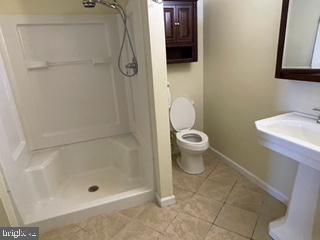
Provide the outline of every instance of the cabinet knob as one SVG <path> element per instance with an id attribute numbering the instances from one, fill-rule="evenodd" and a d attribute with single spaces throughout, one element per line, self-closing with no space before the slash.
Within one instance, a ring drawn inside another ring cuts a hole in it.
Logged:
<path id="1" fill-rule="evenodd" d="M 174 25 L 176 26 L 180 26 L 180 23 L 179 22 L 175 22 Z"/>

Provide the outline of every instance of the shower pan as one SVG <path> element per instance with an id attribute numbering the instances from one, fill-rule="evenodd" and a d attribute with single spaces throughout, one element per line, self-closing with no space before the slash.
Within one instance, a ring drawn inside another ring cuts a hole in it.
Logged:
<path id="1" fill-rule="evenodd" d="M 18 224 L 26 226 L 39 226 L 42 232 L 95 215 L 109 213 L 141 204 L 154 199 L 153 153 L 150 117 L 149 94 L 141 5 L 141 0 L 130 0 L 124 9 L 116 0 L 109 5 L 117 10 L 114 14 L 103 16 L 92 15 L 70 16 L 0 16 L 0 172 L 4 177 L 14 205 Z M 93 5 L 94 1 L 85 1 L 84 5 Z"/>
<path id="2" fill-rule="evenodd" d="M 95 202 L 103 200 L 107 201 L 126 192 L 136 189 L 144 191 L 144 182 L 139 143 L 131 133 L 119 136 L 68 145 L 66 146 L 37 151 L 32 153 L 31 162 L 25 170 L 27 179 L 32 183 L 30 185 L 34 187 L 34 195 L 38 200 L 36 207 L 31 215 L 29 215 L 29 221 L 44 220 L 50 217 L 54 217 L 73 210 L 77 211 L 81 206 L 85 207 L 89 203 L 95 204 Z"/>

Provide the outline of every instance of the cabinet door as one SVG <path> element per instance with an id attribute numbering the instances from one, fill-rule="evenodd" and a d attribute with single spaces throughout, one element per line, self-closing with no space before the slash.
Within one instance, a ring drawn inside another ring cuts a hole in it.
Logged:
<path id="1" fill-rule="evenodd" d="M 165 28 L 166 42 L 168 43 L 172 43 L 176 42 L 176 36 L 175 17 L 175 6 L 170 6 L 170 5 L 164 7 L 164 12 Z"/>
<path id="2" fill-rule="evenodd" d="M 192 43 L 193 41 L 193 6 L 191 2 L 190 4 L 176 5 L 176 17 L 178 25 L 177 34 L 177 42 L 180 43 Z"/>

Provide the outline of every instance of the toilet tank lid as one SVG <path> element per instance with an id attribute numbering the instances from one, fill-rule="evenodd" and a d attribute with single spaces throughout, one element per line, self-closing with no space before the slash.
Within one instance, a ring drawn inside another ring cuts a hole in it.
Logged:
<path id="1" fill-rule="evenodd" d="M 180 131 L 186 129 L 191 129 L 194 125 L 196 117 L 196 115 L 194 107 L 192 103 L 189 99 L 182 97 L 178 97 L 172 104 L 170 111 L 170 119 L 172 126 L 176 131 Z"/>

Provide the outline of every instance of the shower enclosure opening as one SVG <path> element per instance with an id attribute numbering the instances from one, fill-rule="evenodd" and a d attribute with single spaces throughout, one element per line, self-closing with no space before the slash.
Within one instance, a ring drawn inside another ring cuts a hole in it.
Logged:
<path id="1" fill-rule="evenodd" d="M 110 3 L 98 1 L 83 1 L 84 6 L 93 7 L 97 2 L 115 9 L 114 14 L 100 15 L 56 16 L 49 15 L 33 16 L 0 16 L 0 26 L 1 32 L 0 47 L 0 171 L 4 175 L 20 226 L 40 226 L 41 232 L 91 216 L 108 213 L 135 206 L 154 199 L 153 161 L 148 82 L 143 21 L 142 4 L 140 0 L 131 0 L 124 6 L 114 0 Z"/>

